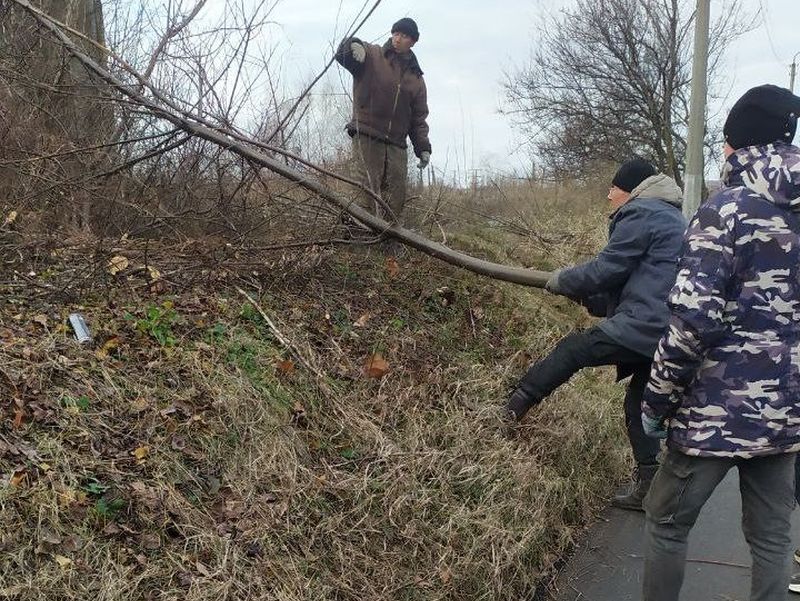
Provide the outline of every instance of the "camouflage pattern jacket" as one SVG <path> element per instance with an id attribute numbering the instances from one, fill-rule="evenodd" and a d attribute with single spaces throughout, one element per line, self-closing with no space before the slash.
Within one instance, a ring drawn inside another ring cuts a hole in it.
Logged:
<path id="1" fill-rule="evenodd" d="M 744 458 L 800 451 L 800 148 L 780 143 L 739 149 L 727 159 L 723 175 L 725 187 L 701 206 L 687 230 L 676 283 L 670 294 L 671 324 L 659 343 L 642 409 L 649 418 L 668 419 L 668 446 L 689 455 Z"/>

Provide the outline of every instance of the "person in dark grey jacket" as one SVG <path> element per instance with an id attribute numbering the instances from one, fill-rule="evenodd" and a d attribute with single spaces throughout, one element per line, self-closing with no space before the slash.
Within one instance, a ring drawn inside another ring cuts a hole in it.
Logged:
<path id="1" fill-rule="evenodd" d="M 686 223 L 681 211 L 682 193 L 675 181 L 663 174 L 657 174 L 652 165 L 640 158 L 634 158 L 622 164 L 613 179 L 608 198 L 614 211 L 610 217 L 608 244 L 596 257 L 580 265 L 555 272 L 545 286 L 548 291 L 568 297 L 584 305 L 594 315 L 607 317 L 596 326 L 585 331 L 573 333 L 562 340 L 548 356 L 531 366 L 507 402 L 506 408 L 509 419 L 521 420 L 530 408 L 536 405 L 583 367 L 615 364 L 619 380 L 632 375 L 624 400 L 627 431 L 637 465 L 628 492 L 615 497 L 612 503 L 622 508 L 642 510 L 642 502 L 658 466 L 659 442 L 644 435 L 641 422 L 641 401 L 657 344 L 667 325 L 669 312 L 665 301 L 676 276 L 677 263 Z"/>

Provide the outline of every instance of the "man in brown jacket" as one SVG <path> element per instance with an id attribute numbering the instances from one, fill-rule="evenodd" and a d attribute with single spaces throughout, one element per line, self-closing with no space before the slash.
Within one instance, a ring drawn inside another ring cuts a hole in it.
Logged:
<path id="1" fill-rule="evenodd" d="M 392 210 L 393 215 L 384 213 L 387 220 L 400 222 L 406 198 L 407 170 L 407 138 L 411 139 L 415 154 L 419 159 L 418 168 L 424 169 L 429 162 L 431 150 L 426 119 L 428 115 L 427 94 L 422 70 L 411 48 L 420 39 L 416 23 L 411 18 L 402 18 L 392 26 L 392 37 L 382 46 L 367 43 L 355 37 L 343 39 L 337 51 L 335 59 L 353 75 L 353 118 L 345 127 L 352 140 L 352 156 L 355 179 L 383 198 Z M 372 201 L 365 201 L 365 207 L 372 207 Z"/>

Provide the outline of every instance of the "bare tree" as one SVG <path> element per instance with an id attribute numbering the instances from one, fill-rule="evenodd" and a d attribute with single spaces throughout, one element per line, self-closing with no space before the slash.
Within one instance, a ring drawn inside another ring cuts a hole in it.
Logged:
<path id="1" fill-rule="evenodd" d="M 324 185 L 310 174 L 288 166 L 275 156 L 288 156 L 309 169 L 318 173 L 322 171 L 319 167 L 282 149 L 266 144 L 244 134 L 232 126 L 220 126 L 196 111 L 186 109 L 163 94 L 120 57 L 112 55 L 126 73 L 140 84 L 141 89 L 127 83 L 95 61 L 78 47 L 60 24 L 25 0 L 9 0 L 29 14 L 61 44 L 67 52 L 119 94 L 123 101 L 186 133 L 189 138 L 200 143 L 207 143 L 234 158 L 228 160 L 240 160 L 251 167 L 264 168 L 280 176 L 290 183 L 311 193 L 326 204 L 347 212 L 376 233 L 394 238 L 439 259 L 484 275 L 525 285 L 542 287 L 550 275 L 546 272 L 497 264 L 460 253 L 428 239 L 417 233 L 386 221 L 364 210 L 349 198 Z"/>
<path id="2" fill-rule="evenodd" d="M 232 159 L 203 141 L 190 138 L 121 100 L 119 95 L 7 0 L 0 1 L 0 114 L 7 129 L 0 140 L 0 184 L 18 208 L 24 208 L 52 233 L 66 228 L 79 235 L 129 235 L 174 231 L 174 222 L 182 219 L 187 234 L 214 231 L 240 232 L 243 212 L 250 223 L 258 219 L 258 212 L 251 211 L 246 198 L 254 185 L 253 169 L 244 161 Z M 219 126 L 231 124 L 242 111 L 255 115 L 252 106 L 261 106 L 260 65 L 247 50 L 261 34 L 275 2 L 218 3 L 201 24 L 198 16 L 208 0 L 145 1 L 133 3 L 116 0 L 39 1 L 31 3 L 72 35 L 81 50 L 99 64 L 119 72 L 108 48 L 121 50 L 147 81 L 157 81 L 161 95 L 186 109 L 198 111 Z M 277 117 L 266 115 L 265 122 L 277 122 Z"/>
<path id="3" fill-rule="evenodd" d="M 0 110 L 6 117 L 6 128 L 0 144 L 0 158 L 26 157 L 59 154 L 61 160 L 51 163 L 46 170 L 41 163 L 29 163 L 28 177 L 18 177 L 22 171 L 17 168 L 4 173 L 0 183 L 6 191 L 25 192 L 34 180 L 49 186 L 57 180 L 69 180 L 85 170 L 85 163 L 74 149 L 95 146 L 107 137 L 113 126 L 113 108 L 102 99 L 100 89 L 106 85 L 30 21 L 22 18 L 7 2 L 0 0 L 0 89 Z M 106 41 L 101 0 L 39 0 L 36 4 L 69 29 L 79 32 L 86 38 L 80 42 L 85 52 L 101 64 L 106 64 L 102 48 Z M 71 189 L 59 191 L 60 207 L 55 213 L 62 220 L 80 228 L 88 227 L 92 205 L 90 195 Z"/>
<path id="4" fill-rule="evenodd" d="M 576 5 L 548 18 L 540 30 L 540 44 L 528 65 L 508 77 L 505 85 L 508 103 L 507 111 L 527 133 L 540 162 L 556 176 L 593 173 L 603 163 L 621 161 L 636 153 L 652 160 L 660 170 L 675 178 L 682 185 L 688 120 L 694 3 L 688 0 L 578 0 Z M 725 44 L 744 32 L 739 2 L 735 0 L 713 24 L 710 38 L 709 89 L 713 95 L 717 83 L 721 55 Z"/>

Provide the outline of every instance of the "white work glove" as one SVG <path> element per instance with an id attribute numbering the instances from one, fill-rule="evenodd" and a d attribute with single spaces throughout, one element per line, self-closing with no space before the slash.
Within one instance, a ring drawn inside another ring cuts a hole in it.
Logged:
<path id="1" fill-rule="evenodd" d="M 428 166 L 430 159 L 430 155 L 431 153 L 427 151 L 423 151 L 420 156 L 419 161 L 417 166 L 420 170 L 424 169 Z"/>
<path id="2" fill-rule="evenodd" d="M 352 42 L 350 46 L 352 56 L 355 61 L 359 63 L 364 63 L 366 56 L 366 50 L 362 43 L 356 42 Z"/>

